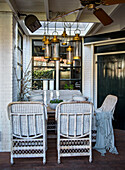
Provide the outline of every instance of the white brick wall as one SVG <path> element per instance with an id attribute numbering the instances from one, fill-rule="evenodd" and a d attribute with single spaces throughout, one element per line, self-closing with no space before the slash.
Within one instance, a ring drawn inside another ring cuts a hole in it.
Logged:
<path id="1" fill-rule="evenodd" d="M 13 41 L 12 40 L 13 34 L 12 27 L 13 23 L 12 18 L 12 13 L 8 12 L 9 13 L 0 12 L 0 126 L 1 136 L 0 147 L 0 151 L 9 151 L 10 149 L 10 128 L 7 111 L 7 107 L 8 103 L 12 101 L 12 46 Z"/>
<path id="2" fill-rule="evenodd" d="M 90 98 L 88 99 L 93 102 L 93 50 L 92 46 L 83 46 L 83 73 L 82 71 L 83 75 L 83 95 Z"/>

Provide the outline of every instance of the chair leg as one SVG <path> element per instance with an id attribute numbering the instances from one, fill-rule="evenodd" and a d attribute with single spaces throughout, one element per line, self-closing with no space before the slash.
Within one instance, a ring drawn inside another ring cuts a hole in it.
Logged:
<path id="1" fill-rule="evenodd" d="M 91 164 L 92 160 L 92 155 L 90 155 L 89 157 L 89 161 Z"/>
<path id="2" fill-rule="evenodd" d="M 60 149 L 58 147 L 58 164 L 60 164 L 61 163 L 60 158 Z"/>
<path id="3" fill-rule="evenodd" d="M 11 160 L 10 161 L 12 166 L 14 163 L 14 161 L 12 155 L 11 157 Z"/>
<path id="4" fill-rule="evenodd" d="M 61 163 L 60 158 L 59 156 L 58 158 L 58 164 L 60 164 Z"/>
<path id="5" fill-rule="evenodd" d="M 43 163 L 45 166 L 46 161 L 46 157 L 44 155 L 43 159 Z"/>

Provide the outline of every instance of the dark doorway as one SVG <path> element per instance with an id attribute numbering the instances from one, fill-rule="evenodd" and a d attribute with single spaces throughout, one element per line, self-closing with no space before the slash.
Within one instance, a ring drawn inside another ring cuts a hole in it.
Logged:
<path id="1" fill-rule="evenodd" d="M 98 107 L 100 107 L 105 97 L 109 94 L 116 95 L 118 98 L 118 103 L 117 103 L 114 115 L 114 120 L 113 122 L 114 128 L 121 129 L 125 129 L 125 54 L 113 54 L 111 55 L 101 55 L 97 57 L 98 62 L 98 73 L 97 71 L 98 77 L 98 85 L 97 89 L 98 89 L 97 93 L 98 103 Z"/>

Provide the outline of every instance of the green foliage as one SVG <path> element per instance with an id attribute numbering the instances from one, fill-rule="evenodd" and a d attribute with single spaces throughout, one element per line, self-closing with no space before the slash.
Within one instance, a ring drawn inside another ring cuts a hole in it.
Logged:
<path id="1" fill-rule="evenodd" d="M 51 100 L 50 99 L 50 103 L 58 103 L 63 102 L 63 100 L 55 99 Z"/>
<path id="2" fill-rule="evenodd" d="M 45 79 L 43 78 L 48 79 L 52 79 L 52 70 L 45 70 L 47 71 L 43 70 L 35 70 L 33 73 L 34 80 L 35 79 Z"/>
<path id="3" fill-rule="evenodd" d="M 51 70 L 35 70 L 32 75 L 33 75 L 33 78 L 36 79 L 52 79 L 53 77 L 53 71 Z M 41 81 L 33 81 L 33 89 L 38 89 L 42 87 Z"/>
<path id="4" fill-rule="evenodd" d="M 74 85 L 72 84 L 70 84 L 69 87 L 70 90 L 73 90 L 74 89 Z"/>
<path id="5" fill-rule="evenodd" d="M 73 84 L 67 85 L 69 84 L 65 84 L 64 89 L 67 90 L 73 90 L 74 89 L 74 85 Z"/>
<path id="6" fill-rule="evenodd" d="M 69 88 L 68 84 L 65 84 L 64 87 L 65 90 L 69 89 Z"/>

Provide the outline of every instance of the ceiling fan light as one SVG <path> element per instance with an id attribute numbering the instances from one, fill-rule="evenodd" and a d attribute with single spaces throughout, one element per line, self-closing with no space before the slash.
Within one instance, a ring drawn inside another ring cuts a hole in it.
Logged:
<path id="1" fill-rule="evenodd" d="M 125 0 L 102 0 L 102 4 L 106 5 L 110 5 L 119 4 L 125 3 Z"/>
<path id="2" fill-rule="evenodd" d="M 112 17 L 109 17 L 105 11 L 101 8 L 97 9 L 95 9 L 93 13 L 100 21 L 104 26 L 106 26 L 112 23 L 114 21 L 110 18 Z"/>

